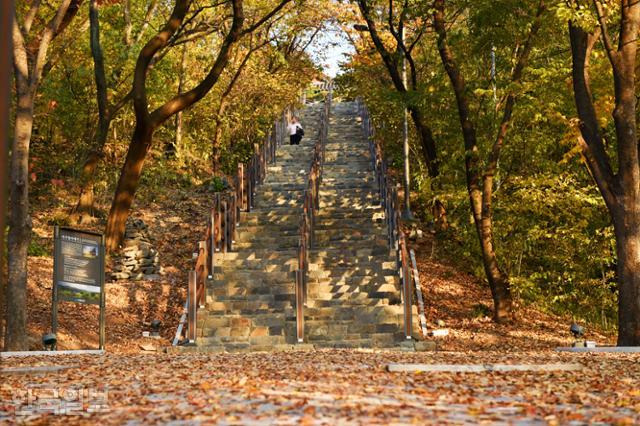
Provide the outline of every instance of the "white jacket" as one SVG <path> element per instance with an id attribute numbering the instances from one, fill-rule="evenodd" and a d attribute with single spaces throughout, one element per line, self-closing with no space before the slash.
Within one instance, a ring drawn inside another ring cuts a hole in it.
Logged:
<path id="1" fill-rule="evenodd" d="M 297 131 L 298 128 L 302 129 L 302 127 L 300 123 L 292 123 L 287 126 L 288 131 L 289 135 L 295 135 Z"/>

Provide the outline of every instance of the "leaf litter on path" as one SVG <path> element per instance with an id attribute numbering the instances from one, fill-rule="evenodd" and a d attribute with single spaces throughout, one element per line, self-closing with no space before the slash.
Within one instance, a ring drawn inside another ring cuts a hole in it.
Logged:
<path id="1" fill-rule="evenodd" d="M 407 353 L 386 351 L 319 350 L 307 352 L 163 355 L 108 354 L 101 356 L 72 356 L 64 362 L 78 364 L 80 368 L 35 376 L 3 375 L 0 387 L 0 421 L 21 422 L 27 419 L 18 412 L 27 399 L 19 397 L 30 393 L 33 399 L 46 389 L 57 389 L 61 394 L 68 389 L 105 389 L 108 396 L 105 411 L 90 413 L 85 409 L 71 416 L 35 412 L 28 417 L 30 421 L 57 424 L 72 422 L 76 424 L 162 424 L 175 421 L 208 424 L 466 424 L 489 423 L 548 424 L 584 423 L 631 424 L 640 422 L 640 367 L 637 356 L 626 354 L 563 354 L 547 351 L 511 354 L 492 352 Z M 390 373 L 385 370 L 388 363 L 457 364 L 539 364 L 576 362 L 585 365 L 581 371 L 450 373 Z M 51 360 L 44 357 L 3 360 L 7 367 L 41 366 L 51 364 Z"/>

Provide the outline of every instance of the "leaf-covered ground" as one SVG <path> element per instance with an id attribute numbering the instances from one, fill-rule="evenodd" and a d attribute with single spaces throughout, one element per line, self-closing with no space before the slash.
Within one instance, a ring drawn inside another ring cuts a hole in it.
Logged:
<path id="1" fill-rule="evenodd" d="M 576 355 L 541 352 L 508 355 L 495 352 L 400 353 L 335 350 L 305 352 L 200 355 L 147 355 L 115 354 L 58 358 L 37 358 L 4 360 L 3 367 L 47 365 L 66 365 L 74 368 L 46 375 L 4 375 L 0 387 L 0 422 L 98 424 L 157 424 L 161 423 L 186 424 L 455 424 L 497 423 L 520 424 L 637 424 L 640 420 L 640 367 L 634 355 Z M 389 373 L 384 368 L 390 362 L 449 363 L 526 363 L 579 362 L 585 366 L 581 371 L 546 373 Z M 83 405 L 73 406 L 74 398 L 73 388 L 84 391 Z M 55 414 L 54 409 L 68 409 L 69 415 Z M 58 390 L 57 399 L 52 396 L 52 390 Z M 51 412 L 38 412 L 47 406 Z"/>

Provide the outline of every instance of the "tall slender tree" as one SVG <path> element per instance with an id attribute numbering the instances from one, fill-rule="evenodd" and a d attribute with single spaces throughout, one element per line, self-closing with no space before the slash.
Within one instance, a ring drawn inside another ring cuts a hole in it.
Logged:
<path id="1" fill-rule="evenodd" d="M 27 350 L 26 317 L 27 250 L 31 239 L 32 225 L 29 208 L 29 151 L 33 128 L 35 99 L 42 79 L 49 68 L 47 61 L 47 54 L 52 41 L 68 26 L 76 15 L 83 0 L 61 0 L 51 18 L 45 22 L 39 32 L 34 31 L 34 26 L 42 22 L 39 14 L 42 4 L 40 0 L 35 0 L 20 23 L 14 12 L 12 27 L 13 55 L 13 65 L 15 76 L 16 109 L 14 123 L 14 137 L 11 151 L 10 174 L 10 199 L 12 207 L 9 214 L 8 255 L 8 267 L 9 271 L 7 297 L 11 301 L 7 308 L 7 329 L 4 346 L 8 350 Z"/>
<path id="2" fill-rule="evenodd" d="M 14 5 L 12 0 L 7 0 L 0 5 L 0 27 L 2 32 L 0 35 L 0 52 L 2 52 L 0 59 L 0 180 L 0 342 L 4 341 L 5 301 L 5 272 L 4 263 L 5 241 L 5 215 L 7 210 L 6 195 L 6 186 L 8 157 L 8 148 L 9 108 L 10 100 L 9 91 L 11 71 L 11 30 L 12 18 L 14 14 Z"/>
<path id="3" fill-rule="evenodd" d="M 477 134 L 477 125 L 472 115 L 470 95 L 462 68 L 459 64 L 448 41 L 447 23 L 445 19 L 445 0 L 434 0 L 433 26 L 437 35 L 437 45 L 443 66 L 449 78 L 455 95 L 464 144 L 466 179 L 470 205 L 481 249 L 483 265 L 491 290 L 494 303 L 494 320 L 500 322 L 511 318 L 513 307 L 510 281 L 508 275 L 500 265 L 495 247 L 492 202 L 495 175 L 497 171 L 499 159 L 511 121 L 516 101 L 516 94 L 512 89 L 508 90 L 500 124 L 492 146 L 483 165 Z M 523 47 L 515 55 L 516 59 L 510 79 L 513 86 L 521 82 L 524 70 L 528 63 L 535 38 L 542 24 L 542 19 L 546 6 L 543 0 L 539 0 L 530 28 L 525 36 Z"/>
<path id="4" fill-rule="evenodd" d="M 569 2 L 572 8 L 584 10 L 590 8 L 596 20 L 597 25 L 585 25 L 578 18 L 569 22 L 569 36 L 571 44 L 573 89 L 578 114 L 580 121 L 581 145 L 587 165 L 597 185 L 611 216 L 616 238 L 617 264 L 619 345 L 640 345 L 640 156 L 638 150 L 636 80 L 638 37 L 640 29 L 640 2 L 633 0 L 622 0 L 618 2 L 606 2 L 595 0 L 591 2 L 574 1 Z M 595 98 L 591 88 L 590 59 L 598 41 L 602 43 L 612 71 L 615 103 L 613 114 L 615 141 L 608 141 L 605 137 L 606 129 L 602 129 L 595 105 Z M 607 148 L 609 142 L 615 143 L 617 161 L 612 161 Z M 609 26 L 614 19 L 618 21 L 611 27 L 616 28 L 616 36 Z"/>

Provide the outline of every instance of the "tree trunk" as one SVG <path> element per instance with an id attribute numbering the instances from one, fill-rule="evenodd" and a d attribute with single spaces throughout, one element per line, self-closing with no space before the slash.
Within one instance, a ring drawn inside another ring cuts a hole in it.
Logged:
<path id="1" fill-rule="evenodd" d="M 80 215 L 78 221 L 82 223 L 87 221 L 94 216 L 94 184 L 97 167 L 102 155 L 106 142 L 111 121 L 111 115 L 107 109 L 107 84 L 102 47 L 100 41 L 99 14 L 97 0 L 90 0 L 90 45 L 94 66 L 94 76 L 96 84 L 96 91 L 98 110 L 98 129 L 94 147 L 88 155 L 82 168 L 80 180 L 81 184 L 81 189 L 78 202 L 73 212 Z"/>
<path id="2" fill-rule="evenodd" d="M 510 320 L 513 316 L 513 303 L 509 278 L 507 274 L 500 268 L 495 250 L 493 231 L 493 223 L 491 211 L 487 206 L 485 193 L 483 193 L 483 207 L 482 216 L 478 231 L 483 257 L 483 264 L 488 281 L 491 289 L 494 305 L 494 321 L 499 322 Z M 490 194 L 488 200 L 490 201 Z"/>
<path id="3" fill-rule="evenodd" d="M 27 276 L 28 247 L 31 240 L 32 226 L 29 210 L 29 199 L 28 195 L 29 179 L 29 148 L 33 125 L 33 115 L 34 99 L 31 93 L 25 93 L 23 88 L 17 87 L 18 96 L 16 110 L 15 129 L 10 166 L 10 197 L 11 207 L 9 216 L 8 251 L 8 276 L 7 305 L 7 330 L 5 338 L 5 350 L 14 351 L 28 350 L 28 344 L 26 324 Z"/>
<path id="4" fill-rule="evenodd" d="M 569 34 L 571 45 L 574 96 L 580 123 L 582 149 L 589 169 L 596 182 L 611 216 L 616 238 L 618 294 L 618 345 L 640 345 L 640 158 L 638 150 L 636 108 L 635 68 L 637 55 L 637 39 L 640 28 L 640 2 L 622 1 L 619 26 L 616 22 L 619 33 L 617 47 L 613 42 L 601 3 L 594 2 L 598 25 L 591 33 L 573 22 L 569 22 Z M 615 174 L 600 128 L 590 84 L 589 59 L 593 49 L 598 41 L 602 42 L 613 72 L 615 93 L 615 108 L 612 115 L 615 123 L 617 142 L 617 158 L 618 170 Z"/>
<path id="5" fill-rule="evenodd" d="M 640 346 L 640 275 L 637 271 L 640 271 L 640 204 L 636 203 L 634 208 L 630 211 L 619 212 L 614 222 L 616 238 L 618 287 L 619 294 L 618 315 L 619 328 L 617 344 L 621 346 Z"/>
<path id="6" fill-rule="evenodd" d="M 493 234 L 493 224 L 490 205 L 491 196 L 481 189 L 477 160 L 473 160 L 471 155 L 467 155 L 467 160 L 465 164 L 467 172 L 467 184 L 471 209 L 480 246 L 483 266 L 490 288 L 494 305 L 494 321 L 498 323 L 511 320 L 513 316 L 513 301 L 510 289 L 509 277 L 500 268 L 495 250 Z"/>
<path id="7" fill-rule="evenodd" d="M 464 143 L 466 178 L 471 209 L 481 249 L 483 265 L 491 290 L 494 303 L 494 321 L 499 322 L 511 319 L 513 312 L 513 307 L 508 276 L 499 267 L 494 247 L 491 208 L 491 197 L 492 179 L 482 178 L 482 171 L 475 124 L 471 119 L 469 102 L 465 80 L 448 44 L 444 13 L 444 0 L 435 0 L 434 27 L 437 34 L 437 45 L 442 63 L 453 87 L 456 100 Z"/>
<path id="8" fill-rule="evenodd" d="M 4 341 L 6 302 L 5 253 L 5 230 L 7 207 L 7 196 L 6 189 L 8 185 L 8 138 L 4 137 L 0 142 L 0 349 Z M 14 12 L 14 1 L 4 1 L 0 6 L 0 53 L 0 93 L 10 93 L 11 71 L 11 53 L 12 49 L 11 38 L 12 19 Z M 12 101 L 9 96 L 3 96 L 0 100 L 0 135 L 9 135 L 9 110 Z"/>
<path id="9" fill-rule="evenodd" d="M 29 211 L 29 150 L 33 127 L 33 118 L 34 102 L 38 87 L 48 66 L 47 61 L 47 52 L 52 40 L 62 32 L 76 15 L 83 0 L 61 0 L 55 13 L 46 24 L 37 38 L 37 43 L 27 48 L 26 40 L 30 40 L 31 23 L 22 28 L 18 24 L 15 11 L 12 16 L 13 66 L 15 79 L 16 109 L 14 138 L 11 152 L 10 173 L 10 188 L 9 192 L 11 205 L 9 219 L 8 254 L 7 323 L 5 346 L 7 350 L 28 350 L 28 342 L 26 326 L 26 307 L 28 247 L 31 239 L 32 226 Z"/>
<path id="10" fill-rule="evenodd" d="M 147 154 L 151 147 L 153 131 L 155 130 L 148 122 L 138 122 L 136 126 L 123 167 L 121 171 L 108 219 L 106 230 L 106 244 L 108 252 L 118 249 L 124 235 L 126 223 L 129 213 L 141 175 L 144 162 Z"/>
<path id="11" fill-rule="evenodd" d="M 94 216 L 94 177 L 100 158 L 100 154 L 93 149 L 89 154 L 82 168 L 80 182 L 81 180 L 81 187 L 78 201 L 72 212 L 79 215 L 77 221 L 80 223 L 84 223 Z"/>
<path id="12" fill-rule="evenodd" d="M 430 127 L 426 124 L 422 113 L 418 107 L 414 106 L 409 106 L 408 108 L 418 134 L 424 161 L 431 177 L 435 177 L 439 175 L 435 140 Z"/>

